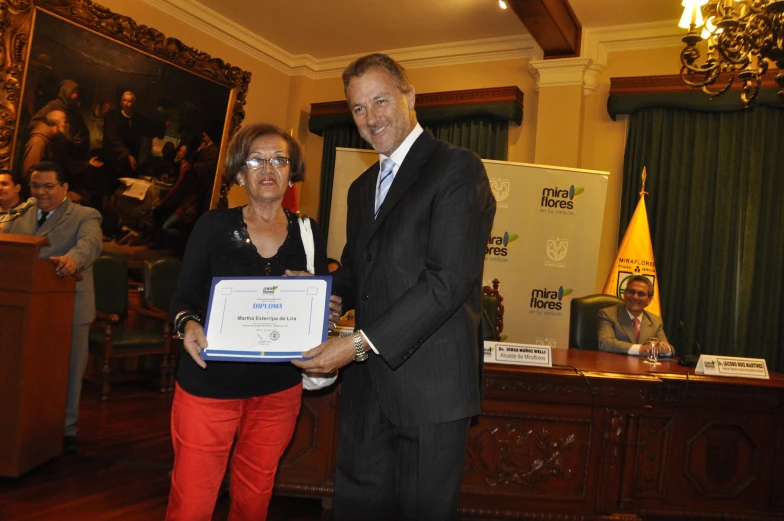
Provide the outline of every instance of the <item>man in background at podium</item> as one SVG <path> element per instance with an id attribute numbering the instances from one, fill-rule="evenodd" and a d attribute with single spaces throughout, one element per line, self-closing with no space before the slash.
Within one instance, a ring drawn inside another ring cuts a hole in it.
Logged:
<path id="1" fill-rule="evenodd" d="M 658 316 L 645 310 L 653 297 L 654 288 L 649 279 L 643 275 L 635 275 L 629 279 L 624 292 L 624 303 L 600 310 L 597 315 L 598 327 L 598 350 L 638 356 L 647 356 L 648 347 L 645 343 L 647 339 L 654 337 L 659 339 L 660 356 L 674 356 L 674 350 L 668 343 L 664 332 L 662 319 Z"/>
<path id="2" fill-rule="evenodd" d="M 48 258 L 53 261 L 53 268 L 58 276 L 65 277 L 79 273 L 84 278 L 76 283 L 70 352 L 70 358 L 63 451 L 70 454 L 77 450 L 77 424 L 81 386 L 88 358 L 88 338 L 89 326 L 95 317 L 95 303 L 92 266 L 102 249 L 101 216 L 96 210 L 72 203 L 68 197 L 68 182 L 60 166 L 53 162 L 41 162 L 30 169 L 30 189 L 36 203 L 35 211 L 31 210 L 5 226 L 0 233 L 42 236 L 49 240 L 50 246 L 40 248 L 40 258 Z"/>

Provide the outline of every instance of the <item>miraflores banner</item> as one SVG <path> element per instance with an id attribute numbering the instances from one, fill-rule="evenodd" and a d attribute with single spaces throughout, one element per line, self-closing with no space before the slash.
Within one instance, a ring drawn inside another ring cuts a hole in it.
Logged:
<path id="1" fill-rule="evenodd" d="M 484 283 L 489 284 L 496 277 L 500 282 L 499 290 L 505 306 L 503 340 L 516 343 L 545 345 L 567 349 L 571 298 L 594 293 L 608 176 L 606 172 L 486 160 L 485 164 L 497 205 L 493 229 L 486 249 Z"/>
<path id="2" fill-rule="evenodd" d="M 662 316 L 659 297 L 658 282 L 644 196 L 641 196 L 627 228 L 615 259 L 603 289 L 603 293 L 617 296 L 622 299 L 629 278 L 635 275 L 644 275 L 653 282 L 654 290 L 654 295 L 646 309 L 659 317 Z"/>
<path id="3" fill-rule="evenodd" d="M 606 172 L 486 160 L 485 164 L 492 189 L 497 201 L 497 208 L 493 229 L 486 248 L 484 284 L 490 286 L 494 277 L 500 280 L 499 290 L 505 307 L 503 340 L 516 343 L 546 345 L 558 348 L 567 348 L 571 298 L 594 293 L 608 176 Z M 346 194 L 350 183 L 378 159 L 378 154 L 372 151 L 337 148 L 327 251 L 330 257 L 339 259 L 345 242 Z"/>

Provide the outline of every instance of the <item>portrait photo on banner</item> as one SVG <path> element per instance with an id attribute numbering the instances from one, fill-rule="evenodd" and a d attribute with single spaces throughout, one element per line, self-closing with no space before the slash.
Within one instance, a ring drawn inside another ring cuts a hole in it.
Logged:
<path id="1" fill-rule="evenodd" d="M 21 10 L 8 9 L 17 41 L 28 42 L 11 57 L 20 62 L 4 69 L 5 80 L 12 76 L 14 66 L 23 70 L 23 78 L 13 86 L 19 89 L 17 105 L 9 95 L 2 105 L 16 117 L 13 142 L 5 151 L 0 143 L 0 157 L 12 158 L 3 168 L 12 168 L 29 185 L 30 167 L 45 160 L 57 162 L 67 174 L 71 200 L 97 209 L 102 213 L 104 239 L 123 246 L 182 247 L 197 217 L 224 199 L 229 187 L 222 185 L 220 165 L 229 137 L 242 121 L 250 74 L 142 25 L 90 2 L 75 0 L 37 0 Z"/>

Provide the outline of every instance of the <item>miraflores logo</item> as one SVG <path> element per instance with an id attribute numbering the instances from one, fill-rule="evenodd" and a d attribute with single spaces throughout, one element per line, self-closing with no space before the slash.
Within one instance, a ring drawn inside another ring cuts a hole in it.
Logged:
<path id="1" fill-rule="evenodd" d="M 262 292 L 262 294 L 267 295 L 274 295 L 275 292 L 278 288 L 278 286 L 269 286 L 267 287 L 263 287 Z"/>
<path id="2" fill-rule="evenodd" d="M 561 285 L 557 290 L 545 288 L 531 290 L 530 306 L 529 313 L 549 315 L 562 315 L 563 304 L 562 300 L 573 292 L 572 288 L 565 288 Z"/>
<path id="3" fill-rule="evenodd" d="M 584 192 L 584 188 L 571 185 L 568 189 L 555 187 L 551 188 L 543 188 L 541 200 L 541 208 L 540 212 L 547 213 L 551 213 L 565 215 L 573 215 L 574 204 L 574 200 L 580 196 Z"/>
<path id="4" fill-rule="evenodd" d="M 568 248 L 568 241 L 558 238 L 549 238 L 546 242 L 546 254 L 550 261 L 545 261 L 544 265 L 550 267 L 565 268 L 566 266 L 565 262 L 560 262 L 567 256 Z"/>
<path id="5" fill-rule="evenodd" d="M 507 204 L 502 202 L 509 196 L 511 183 L 509 179 L 494 178 L 490 178 L 490 186 L 498 207 L 507 208 Z"/>
<path id="6" fill-rule="evenodd" d="M 558 261 L 562 260 L 566 257 L 568 249 L 568 241 L 558 238 L 554 239 L 547 239 L 547 253 L 548 257 L 554 261 Z"/>
<path id="7" fill-rule="evenodd" d="M 491 235 L 488 240 L 486 251 L 487 260 L 494 262 L 508 262 L 507 256 L 509 252 L 508 247 L 519 238 L 518 234 L 510 233 L 506 231 L 501 235 L 496 236 Z"/>
<path id="8" fill-rule="evenodd" d="M 555 339 L 553 339 L 545 337 L 537 337 L 535 340 L 535 345 L 550 346 L 551 348 L 555 348 L 557 347 L 557 343 Z"/>

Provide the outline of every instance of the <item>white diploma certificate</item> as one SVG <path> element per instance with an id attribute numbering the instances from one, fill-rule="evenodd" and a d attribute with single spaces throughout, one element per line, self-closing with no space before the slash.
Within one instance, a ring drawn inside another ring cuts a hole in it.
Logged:
<path id="1" fill-rule="evenodd" d="M 295 360 L 302 360 L 302 353 L 327 340 L 329 312 L 329 299 L 331 292 L 331 277 L 306 277 L 279 277 L 241 278 L 237 277 L 213 278 L 205 329 L 208 347 L 201 350 L 201 358 L 205 360 L 275 362 Z"/>

